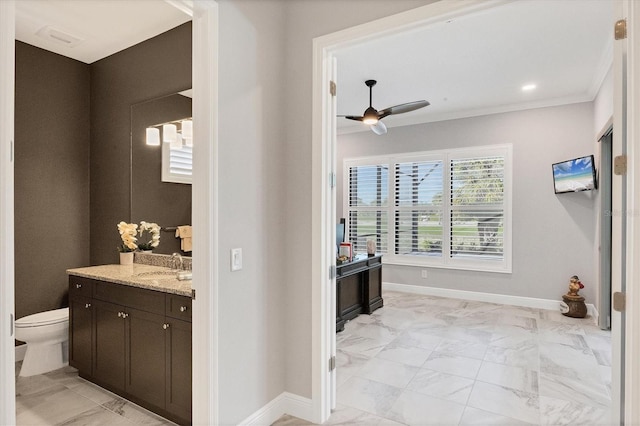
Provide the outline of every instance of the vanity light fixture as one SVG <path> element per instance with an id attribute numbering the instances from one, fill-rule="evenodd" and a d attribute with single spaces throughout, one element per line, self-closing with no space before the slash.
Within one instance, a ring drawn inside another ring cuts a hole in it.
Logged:
<path id="1" fill-rule="evenodd" d="M 175 124 L 163 124 L 162 128 L 163 136 L 163 142 L 166 142 L 174 144 L 176 140 L 177 136 L 177 128 Z"/>
<path id="2" fill-rule="evenodd" d="M 152 127 L 150 127 L 146 129 L 146 144 L 148 145 L 155 146 L 159 146 L 160 144 L 160 132 L 158 128 Z"/>
<path id="3" fill-rule="evenodd" d="M 172 149 L 180 149 L 184 146 L 191 147 L 193 146 L 193 127 L 192 118 L 167 123 L 159 124 L 146 128 L 146 145 L 159 146 L 161 142 L 169 143 Z M 162 128 L 162 138 L 160 135 L 160 125 Z"/>
<path id="4" fill-rule="evenodd" d="M 526 92 L 534 90 L 537 87 L 536 84 L 527 84 L 523 86 L 522 87 L 522 91 Z"/>
<path id="5" fill-rule="evenodd" d="M 188 120 L 183 120 L 181 123 L 182 135 L 185 145 L 185 146 L 192 147 L 193 145 L 193 124 L 192 120 L 186 119 Z"/>

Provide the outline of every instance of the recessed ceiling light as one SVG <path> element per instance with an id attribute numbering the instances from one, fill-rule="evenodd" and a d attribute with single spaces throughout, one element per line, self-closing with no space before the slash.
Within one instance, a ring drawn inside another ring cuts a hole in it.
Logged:
<path id="1" fill-rule="evenodd" d="M 535 89 L 537 87 L 536 84 L 527 84 L 523 86 L 522 87 L 522 91 L 531 91 Z"/>

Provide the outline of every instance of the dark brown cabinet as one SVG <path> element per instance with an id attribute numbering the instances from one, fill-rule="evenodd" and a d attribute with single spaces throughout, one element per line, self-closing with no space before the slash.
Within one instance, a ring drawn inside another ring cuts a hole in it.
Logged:
<path id="1" fill-rule="evenodd" d="M 381 289 L 382 279 L 381 274 L 382 268 L 381 255 L 371 256 L 357 256 L 353 261 L 338 265 L 336 269 L 336 331 L 342 331 L 346 322 L 356 317 L 361 313 L 370 314 L 383 305 Z"/>
<path id="2" fill-rule="evenodd" d="M 92 323 L 93 307 L 90 298 L 79 296 L 69 298 L 70 311 L 69 320 L 70 333 L 69 336 L 69 364 L 78 369 L 84 371 L 92 373 Z"/>
<path id="3" fill-rule="evenodd" d="M 191 358 L 192 354 L 191 325 L 191 299 L 187 297 L 72 276 L 70 276 L 70 364 L 78 369 L 81 376 L 161 415 L 181 424 L 191 424 Z"/>

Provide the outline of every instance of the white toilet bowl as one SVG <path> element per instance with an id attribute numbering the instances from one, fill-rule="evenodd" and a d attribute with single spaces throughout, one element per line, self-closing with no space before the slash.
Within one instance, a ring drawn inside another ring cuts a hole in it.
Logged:
<path id="1" fill-rule="evenodd" d="M 24 360 L 19 375 L 25 377 L 45 373 L 68 365 L 68 343 L 69 307 L 38 313 L 21 318 L 15 321 L 15 338 L 28 344 Z"/>

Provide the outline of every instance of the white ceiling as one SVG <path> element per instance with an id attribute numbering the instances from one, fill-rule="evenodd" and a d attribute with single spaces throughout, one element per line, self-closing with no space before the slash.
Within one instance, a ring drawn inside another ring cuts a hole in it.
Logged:
<path id="1" fill-rule="evenodd" d="M 16 39 L 29 44 L 87 63 L 91 63 L 132 46 L 191 20 L 190 17 L 164 1 L 158 0 L 20 0 L 16 2 Z M 50 28 L 55 29 L 54 38 L 44 38 L 36 34 Z M 59 42 L 55 37 L 68 39 L 67 34 L 81 40 L 76 44 Z"/>
<path id="2" fill-rule="evenodd" d="M 409 113 L 387 117 L 383 120 L 388 127 L 532 108 L 593 100 L 611 64 L 613 44 L 613 5 L 609 0 L 519 0 L 452 20 L 431 24 L 420 29 L 343 49 L 337 53 L 338 71 L 338 115 L 362 115 L 368 104 L 368 89 L 363 82 L 369 78 L 379 81 L 373 90 L 373 107 L 379 110 L 395 105 L 422 99 L 430 101 L 431 106 Z M 342 118 L 338 118 L 339 133 L 369 130 L 367 125 Z M 520 87 L 530 83 L 537 84 L 537 89 L 524 93 Z"/>
<path id="3" fill-rule="evenodd" d="M 388 127 L 577 102 L 592 101 L 611 64 L 613 8 L 611 0 L 518 0 L 455 19 L 436 23 L 404 33 L 356 45 L 338 52 L 338 114 L 361 115 L 368 105 L 368 90 L 363 81 L 369 79 L 378 80 L 373 92 L 373 106 L 378 109 L 422 99 L 430 100 L 431 106 L 409 113 L 387 117 L 383 120 Z M 188 16 L 166 2 L 157 0 L 19 0 L 16 7 L 16 39 L 87 63 L 91 63 L 157 35 L 190 20 Z M 36 35 L 46 26 L 79 38 L 80 42 L 73 47 Z M 338 124 L 340 133 L 369 130 L 360 123 L 340 118 Z M 537 83 L 537 90 L 524 93 L 520 87 L 528 83 Z"/>

